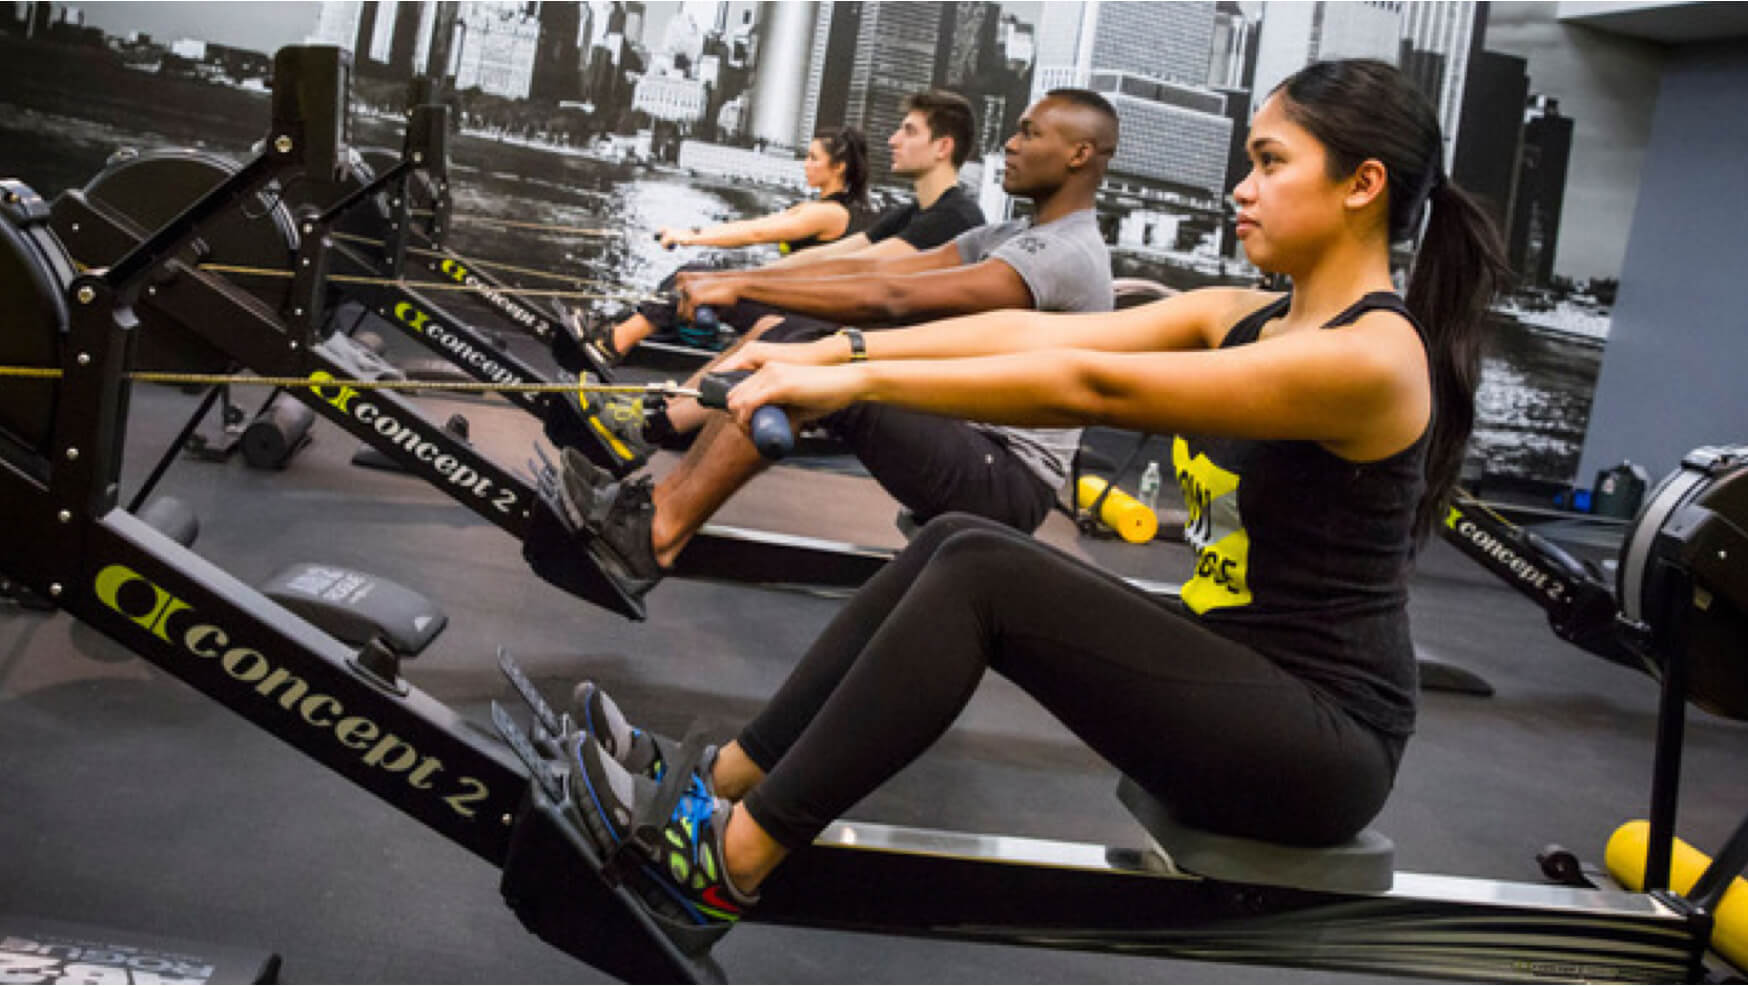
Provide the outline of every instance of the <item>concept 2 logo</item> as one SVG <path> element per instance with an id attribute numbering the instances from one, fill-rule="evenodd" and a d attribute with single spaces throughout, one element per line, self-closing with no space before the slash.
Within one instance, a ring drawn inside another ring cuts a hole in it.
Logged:
<path id="1" fill-rule="evenodd" d="M 95 596 L 102 604 L 191 659 L 212 662 L 245 693 L 252 692 L 261 705 L 272 705 L 347 751 L 365 766 L 399 778 L 407 787 L 420 791 L 435 791 L 449 809 L 462 818 L 475 818 L 477 805 L 489 799 L 487 784 L 473 777 L 447 777 L 442 759 L 422 752 L 366 714 L 350 714 L 338 698 L 316 690 L 261 651 L 238 643 L 228 631 L 202 617 L 191 605 L 123 564 L 111 564 L 100 570 L 92 582 Z"/>
<path id="2" fill-rule="evenodd" d="M 458 363 L 473 370 L 478 378 L 494 383 L 525 383 L 521 376 L 501 363 L 484 348 L 434 319 L 430 315 L 409 302 L 403 301 L 395 304 L 392 309 L 393 318 L 428 339 L 435 345 L 453 356 Z"/>
<path id="3" fill-rule="evenodd" d="M 492 479 L 466 464 L 419 428 L 406 423 L 350 385 L 339 382 L 327 371 L 315 371 L 309 375 L 311 392 L 328 404 L 366 426 L 428 467 L 445 481 L 486 503 L 499 513 L 510 514 L 519 509 L 518 490 L 500 486 Z"/>
<path id="4" fill-rule="evenodd" d="M 506 317 L 518 324 L 531 329 L 550 328 L 545 319 L 516 300 L 500 291 L 469 270 L 466 266 L 451 258 L 446 258 L 435 264 L 436 269 L 456 283 L 466 285 L 474 289 L 481 298 Z"/>

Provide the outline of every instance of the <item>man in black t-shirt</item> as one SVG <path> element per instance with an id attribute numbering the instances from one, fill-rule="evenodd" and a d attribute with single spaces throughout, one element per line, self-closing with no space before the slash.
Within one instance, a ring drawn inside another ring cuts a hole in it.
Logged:
<path id="1" fill-rule="evenodd" d="M 843 258 L 876 259 L 900 257 L 940 247 L 967 230 L 983 224 L 984 218 L 975 202 L 957 186 L 958 174 L 971 148 L 975 129 L 971 106 L 963 97 L 944 90 L 915 93 L 904 100 L 905 116 L 887 143 L 892 155 L 892 174 L 910 180 L 916 199 L 884 211 L 867 230 L 786 256 L 760 270 L 801 273 L 810 264 Z M 674 322 L 672 305 L 651 302 L 630 318 L 612 326 L 573 323 L 583 352 L 597 374 L 605 375 L 633 345 Z M 761 317 L 780 310 L 750 301 L 717 313 L 724 323 L 744 331 Z"/>
<path id="2" fill-rule="evenodd" d="M 959 171 L 971 148 L 973 121 L 970 105 L 961 97 L 941 90 L 910 95 L 904 103 L 905 117 L 888 140 L 894 175 L 912 181 L 915 199 L 885 211 L 863 232 L 771 265 L 768 269 L 783 269 L 852 256 L 864 259 L 890 258 L 932 249 L 950 241 L 961 233 L 985 222 L 979 207 L 957 185 Z"/>

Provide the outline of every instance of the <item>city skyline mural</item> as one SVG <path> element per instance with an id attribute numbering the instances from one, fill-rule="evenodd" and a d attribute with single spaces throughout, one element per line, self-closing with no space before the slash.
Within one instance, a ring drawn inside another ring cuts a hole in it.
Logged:
<path id="1" fill-rule="evenodd" d="M 0 62 L 0 102 L 14 110 L 0 126 L 0 169 L 50 196 L 88 180 L 116 148 L 191 144 L 241 156 L 262 128 L 271 52 L 285 43 L 330 43 L 354 52 L 359 142 L 392 146 L 411 77 L 442 77 L 459 128 L 451 147 L 457 212 L 522 216 L 624 232 L 607 240 L 507 240 L 458 220 L 454 236 L 472 248 L 619 279 L 628 290 L 646 290 L 688 256 L 659 251 L 646 233 L 660 225 L 695 225 L 779 209 L 803 194 L 799 153 L 820 129 L 854 125 L 867 135 L 875 184 L 887 201 L 903 196 L 881 149 L 907 92 L 939 85 L 967 95 L 978 115 L 977 145 L 961 179 L 993 221 L 1017 211 L 999 187 L 999 147 L 1027 104 L 1049 88 L 1073 84 L 1102 92 L 1117 108 L 1124 132 L 1098 207 L 1118 272 L 1180 287 L 1257 282 L 1232 233 L 1229 191 L 1248 168 L 1242 151 L 1249 118 L 1276 83 L 1313 59 L 1377 57 L 1402 67 L 1435 105 L 1446 134 L 1446 170 L 1490 205 L 1507 241 L 1519 289 L 1500 304 L 1483 380 L 1475 449 L 1489 476 L 1546 484 L 1587 483 L 1576 471 L 1648 135 L 1659 64 L 1655 47 L 1558 23 L 1554 4 L 1426 2 L 636 3 L 387 2 L 333 0 L 296 3 L 0 3 L 0 42 L 19 55 Z"/>

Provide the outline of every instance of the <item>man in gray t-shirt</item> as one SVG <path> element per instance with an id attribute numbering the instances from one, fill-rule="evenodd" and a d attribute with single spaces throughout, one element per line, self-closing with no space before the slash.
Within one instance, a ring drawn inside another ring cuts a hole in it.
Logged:
<path id="1" fill-rule="evenodd" d="M 1024 219 L 986 225 L 961 234 L 955 242 L 965 263 L 976 263 L 988 256 L 1011 266 L 1026 284 L 1037 310 L 1052 312 L 1110 311 L 1114 304 L 1109 252 L 1099 232 L 1094 212 L 1088 208 L 1036 227 Z M 972 424 L 1005 440 L 1009 449 L 1054 491 L 1067 480 L 1070 464 L 1078 446 L 1081 429 L 1021 428 Z"/>
<path id="2" fill-rule="evenodd" d="M 799 337 L 764 324 L 772 339 L 817 338 L 827 325 L 915 324 L 932 318 L 1005 309 L 1106 312 L 1112 308 L 1111 264 L 1093 213 L 1095 195 L 1116 145 L 1117 115 L 1104 98 L 1086 90 L 1054 90 L 1028 109 L 1004 149 L 1004 190 L 1034 202 L 1034 218 L 980 226 L 933 250 L 890 260 L 830 260 L 789 271 L 778 269 L 683 277 L 676 282 L 683 317 L 698 307 L 752 300 L 796 313 L 807 325 Z M 954 510 L 978 514 L 1030 533 L 1045 519 L 1064 480 L 1078 440 L 1078 430 L 992 427 L 863 401 L 820 420 L 858 456 L 878 483 L 921 520 Z M 764 465 L 745 432 L 733 426 L 709 428 L 687 454 L 686 462 L 658 482 L 616 482 L 609 471 L 567 448 L 563 478 L 564 505 L 583 549 L 600 561 L 627 594 L 640 595 L 654 585 L 713 511 Z M 658 413 L 637 437 L 659 438 L 674 420 Z M 859 335 L 849 332 L 841 341 L 843 359 L 860 358 Z"/>

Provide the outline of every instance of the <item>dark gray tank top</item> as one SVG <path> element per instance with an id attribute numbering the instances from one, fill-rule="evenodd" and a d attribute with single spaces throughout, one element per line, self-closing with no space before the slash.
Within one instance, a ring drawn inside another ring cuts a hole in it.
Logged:
<path id="1" fill-rule="evenodd" d="M 1181 436 L 1174 440 L 1173 465 L 1189 510 L 1186 536 L 1198 555 L 1196 572 L 1183 588 L 1183 604 L 1215 632 L 1247 644 L 1332 697 L 1353 716 L 1389 735 L 1408 736 L 1414 725 L 1417 671 L 1406 611 L 1406 582 L 1413 553 L 1413 522 L 1422 493 L 1430 427 L 1410 447 L 1381 461 L 1353 463 L 1310 441 L 1269 441 Z M 1368 311 L 1396 311 L 1415 325 L 1425 345 L 1425 334 L 1395 293 L 1368 294 L 1322 327 L 1348 326 Z M 1222 349 L 1255 343 L 1264 324 L 1287 312 L 1291 297 L 1283 297 L 1236 324 L 1221 343 Z"/>

